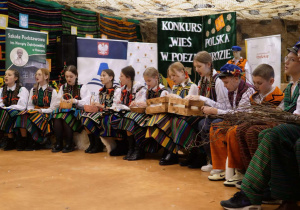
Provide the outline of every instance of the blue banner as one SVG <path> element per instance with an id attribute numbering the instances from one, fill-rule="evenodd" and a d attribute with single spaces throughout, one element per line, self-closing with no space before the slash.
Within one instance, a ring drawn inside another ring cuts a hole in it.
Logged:
<path id="1" fill-rule="evenodd" d="M 127 54 L 128 42 L 124 41 L 111 41 L 103 39 L 95 39 L 77 38 L 78 53 L 78 57 L 99 58 L 116 59 L 127 60 Z"/>

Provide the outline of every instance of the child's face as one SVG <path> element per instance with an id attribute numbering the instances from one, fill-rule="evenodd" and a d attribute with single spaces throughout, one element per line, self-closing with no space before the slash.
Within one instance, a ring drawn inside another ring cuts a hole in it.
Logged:
<path id="1" fill-rule="evenodd" d="M 182 83 L 183 81 L 184 83 L 185 78 L 185 74 L 183 70 L 177 71 L 179 70 L 174 69 L 173 71 L 169 71 L 170 79 L 175 83 L 173 84 L 178 85 Z"/>
<path id="2" fill-rule="evenodd" d="M 298 56 L 291 52 L 285 57 L 285 72 L 287 75 L 291 75 L 298 74 L 300 71 L 300 62 Z"/>
<path id="3" fill-rule="evenodd" d="M 120 78 L 121 86 L 126 85 L 128 85 L 132 82 L 130 77 L 126 77 L 121 71 L 120 75 L 119 80 Z"/>
<path id="4" fill-rule="evenodd" d="M 75 85 L 75 80 L 76 82 L 77 75 L 76 75 L 70 71 L 66 71 L 65 74 L 65 78 L 67 82 L 67 84 L 73 86 L 71 85 Z"/>
<path id="5" fill-rule="evenodd" d="M 144 76 L 144 79 L 146 83 L 148 89 L 151 89 L 157 86 L 158 84 L 158 78 L 157 76 L 153 78 L 153 77 Z"/>
<path id="6" fill-rule="evenodd" d="M 14 72 L 15 71 L 7 70 L 5 73 L 4 80 L 6 85 L 9 86 L 13 86 L 18 78 L 19 77 L 15 77 Z"/>
<path id="7" fill-rule="evenodd" d="M 225 89 L 226 87 L 229 92 L 237 90 L 240 80 L 238 77 L 227 77 L 220 79 L 223 81 Z"/>
<path id="8" fill-rule="evenodd" d="M 100 74 L 100 79 L 103 85 L 110 84 L 111 84 L 111 82 L 113 78 L 113 77 L 108 75 L 105 71 L 102 71 L 101 76 Z"/>
<path id="9" fill-rule="evenodd" d="M 194 65 L 195 69 L 201 77 L 208 76 L 210 75 L 211 71 L 211 63 L 207 63 L 207 64 L 196 61 L 194 61 Z"/>
<path id="10" fill-rule="evenodd" d="M 41 70 L 38 70 L 35 75 L 36 82 L 42 84 L 40 83 L 44 83 L 48 78 L 48 76 L 44 74 L 43 73 Z"/>
<path id="11" fill-rule="evenodd" d="M 274 82 L 274 78 L 269 79 L 271 80 L 266 80 L 263 78 L 259 76 L 253 76 L 252 79 L 253 77 L 253 82 L 255 87 L 258 92 L 264 95 L 268 93 L 271 89 Z"/>
<path id="12" fill-rule="evenodd" d="M 240 59 L 241 56 L 240 55 L 241 51 L 233 51 L 233 55 L 235 59 Z"/>

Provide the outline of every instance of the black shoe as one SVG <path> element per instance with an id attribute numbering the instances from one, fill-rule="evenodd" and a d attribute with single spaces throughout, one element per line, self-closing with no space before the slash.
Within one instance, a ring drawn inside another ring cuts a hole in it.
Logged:
<path id="1" fill-rule="evenodd" d="M 128 150 L 128 141 L 126 140 L 118 140 L 116 141 L 117 145 L 116 148 L 110 152 L 110 156 L 122 156 L 127 154 Z"/>
<path id="2" fill-rule="evenodd" d="M 68 153 L 74 151 L 74 149 L 72 145 L 67 145 L 63 148 L 62 153 Z"/>
<path id="3" fill-rule="evenodd" d="M 145 154 L 144 149 L 137 146 L 136 145 L 134 152 L 126 159 L 129 161 L 131 161 L 143 159 L 145 158 Z"/>
<path id="4" fill-rule="evenodd" d="M 270 188 L 266 188 L 264 191 L 264 193 L 262 199 L 262 204 L 277 205 L 279 205 L 283 203 L 281 202 L 283 201 L 272 198 L 271 193 L 271 192 Z"/>
<path id="5" fill-rule="evenodd" d="M 16 147 L 17 151 L 24 151 L 26 147 L 27 137 L 21 137 L 21 138 L 17 140 L 17 142 Z"/>
<path id="6" fill-rule="evenodd" d="M 207 164 L 207 159 L 206 154 L 199 152 L 198 153 L 195 158 L 188 166 L 188 168 L 194 169 L 199 168 L 200 168 L 205 165 Z"/>
<path id="7" fill-rule="evenodd" d="M 93 154 L 91 153 L 96 153 L 103 152 L 104 145 L 103 145 L 102 141 L 98 138 L 94 140 L 96 141 L 95 142 L 94 147 L 87 153 Z"/>
<path id="8" fill-rule="evenodd" d="M 182 166 L 187 166 L 192 164 L 193 162 L 197 157 L 198 151 L 196 151 L 200 149 L 198 148 L 193 148 L 190 150 L 189 151 L 187 158 L 184 160 L 179 162 L 179 165 Z"/>
<path id="9" fill-rule="evenodd" d="M 252 205 L 251 202 L 248 198 L 243 191 L 242 191 L 235 193 L 235 195 L 231 198 L 229 200 L 221 201 L 220 203 L 223 208 L 231 210 L 232 209 L 244 209 L 259 210 L 261 209 L 261 205 Z M 247 207 L 249 208 L 244 208 Z"/>
<path id="10" fill-rule="evenodd" d="M 62 151 L 62 149 L 63 149 L 61 144 L 56 144 L 52 149 L 53 154 L 54 153 Z"/>
<path id="11" fill-rule="evenodd" d="M 135 143 L 136 143 L 133 135 L 127 137 L 128 145 L 128 151 L 125 157 L 123 157 L 123 160 L 126 160 L 132 156 L 134 152 L 135 148 Z"/>
<path id="12" fill-rule="evenodd" d="M 94 134 L 88 134 L 89 141 L 90 143 L 89 147 L 85 150 L 85 153 L 88 153 L 94 148 L 95 144 L 95 138 Z"/>
<path id="13" fill-rule="evenodd" d="M 16 147 L 15 143 L 13 138 L 7 138 L 3 141 L 5 141 L 4 144 L 4 148 L 3 146 L 4 151 L 7 151 L 15 149 Z"/>
<path id="14" fill-rule="evenodd" d="M 38 150 L 40 149 L 40 145 L 33 140 L 32 137 L 27 137 L 27 145 L 25 149 L 25 151 L 31 151 Z"/>
<path id="15" fill-rule="evenodd" d="M 178 162 L 178 154 L 175 154 L 171 152 L 167 154 L 166 157 L 161 159 L 159 163 L 161 165 L 170 165 L 177 164 Z"/>

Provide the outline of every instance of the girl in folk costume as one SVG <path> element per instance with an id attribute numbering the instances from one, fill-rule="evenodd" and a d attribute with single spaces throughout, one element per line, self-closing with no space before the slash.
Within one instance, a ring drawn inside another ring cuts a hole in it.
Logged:
<path id="1" fill-rule="evenodd" d="M 111 108 L 112 109 L 119 112 L 113 114 L 114 118 L 111 118 L 110 122 L 101 125 L 106 129 L 112 126 L 112 133 L 116 133 L 118 129 L 118 124 L 120 123 L 122 114 L 123 114 L 121 110 L 129 110 L 129 107 L 133 101 L 138 102 L 146 100 L 146 89 L 141 83 L 137 82 L 134 83 L 135 71 L 133 67 L 127 66 L 121 70 L 120 77 L 120 82 L 122 87 L 116 91 L 114 95 L 113 104 Z M 130 144 L 134 141 L 134 137 L 130 133 L 126 134 L 121 132 L 122 133 L 122 137 L 127 136 L 127 138 L 123 140 L 114 142 L 114 139 L 104 138 L 108 135 L 106 134 L 101 135 L 101 139 L 105 145 L 106 145 L 111 156 L 125 155 L 128 151 L 128 141 Z"/>
<path id="2" fill-rule="evenodd" d="M 103 133 L 103 128 L 100 126 L 101 124 L 103 112 L 102 111 L 107 109 L 111 107 L 113 103 L 114 94 L 115 90 L 119 87 L 113 85 L 114 77 L 114 71 L 110 69 L 104 69 L 101 73 L 100 79 L 104 87 L 101 88 L 98 93 L 95 97 L 96 101 L 91 104 L 98 107 L 100 112 L 92 113 L 86 113 L 86 112 L 82 114 L 81 121 L 88 135 L 90 143 L 89 147 L 84 151 L 87 153 L 95 153 L 103 151 L 103 145 L 100 139 L 99 138 L 100 134 Z"/>
<path id="3" fill-rule="evenodd" d="M 27 111 L 20 112 L 15 124 L 15 128 L 20 128 L 22 138 L 20 143 L 23 149 L 26 142 L 27 135 L 27 131 L 30 133 L 32 138 L 29 138 L 27 146 L 25 150 L 32 151 L 30 150 L 38 149 L 38 145 L 35 143 L 43 143 L 45 136 L 50 134 L 51 130 L 50 115 L 57 106 L 57 94 L 56 90 L 48 86 L 50 76 L 49 69 L 42 68 L 37 71 L 35 77 L 37 83 L 30 91 L 28 104 Z"/>
<path id="4" fill-rule="evenodd" d="M 299 123 L 295 122 L 294 124 L 289 124 L 285 123 L 263 131 L 259 135 L 259 145 L 250 163 L 242 182 L 241 191 L 235 194 L 233 198 L 225 201 L 221 201 L 221 205 L 225 208 L 236 209 L 261 209 L 261 204 L 265 193 L 265 189 L 270 187 L 272 199 L 284 200 L 278 209 L 300 209 L 297 203 L 300 199 L 300 178 L 299 174 L 300 162 L 300 128 Z M 297 42 L 295 46 L 288 49 L 289 53 L 285 58 L 285 73 L 291 77 L 291 81 L 284 92 L 284 100 L 282 108 L 286 111 L 292 112 L 296 115 L 300 115 L 300 99 L 299 95 L 300 77 L 300 42 Z"/>
<path id="5" fill-rule="evenodd" d="M 20 76 L 18 71 L 11 69 L 6 70 L 4 78 L 5 84 L 0 90 L 0 117 L 1 121 L 0 122 L 0 130 L 6 132 L 9 137 L 4 139 L 4 151 L 14 149 L 15 146 L 14 141 L 13 128 L 17 114 L 21 111 L 25 110 L 27 106 L 28 98 L 29 94 L 28 90 L 20 85 Z M 17 150 L 23 150 L 23 145 L 19 144 L 23 141 L 19 140 L 17 143 Z"/>
<path id="6" fill-rule="evenodd" d="M 186 160 L 180 162 L 180 166 L 187 166 L 190 168 L 199 168 L 207 164 L 207 158 L 203 151 L 204 148 L 209 160 L 208 165 L 203 168 L 210 167 L 210 151 L 209 144 L 207 144 L 202 148 L 198 147 L 196 142 L 198 130 L 198 124 L 200 120 L 203 120 L 203 117 L 198 117 L 192 116 L 190 117 L 178 116 L 173 120 L 172 131 L 182 127 L 181 132 L 172 132 L 175 134 L 174 138 L 174 142 L 185 148 L 193 147 L 189 150 L 189 154 Z M 213 63 L 212 58 L 208 52 L 204 51 L 199 51 L 194 57 L 193 65 L 196 71 L 201 77 L 201 78 L 198 84 L 199 90 L 199 95 L 204 96 L 214 101 L 217 101 L 222 104 L 227 96 L 227 90 L 224 86 L 223 82 L 219 79 L 216 71 L 213 67 Z M 208 141 L 208 128 L 207 132 L 200 132 L 201 140 L 204 141 Z M 188 99 L 199 100 L 199 96 L 191 95 L 185 97 Z"/>
<path id="7" fill-rule="evenodd" d="M 146 138 L 154 138 L 161 146 L 165 147 L 165 151 L 160 161 L 159 165 L 168 165 L 177 163 L 178 159 L 177 152 L 180 146 L 173 142 L 173 136 L 171 127 L 173 118 L 174 116 L 170 114 L 157 114 L 153 115 L 147 124 L 148 128 Z M 188 95 L 198 95 L 198 86 L 191 82 L 185 69 L 183 65 L 179 62 L 175 62 L 169 66 L 168 71 L 169 74 L 174 83 L 172 90 L 172 94 L 167 95 L 168 97 L 183 98 Z"/>
<path id="8" fill-rule="evenodd" d="M 56 137 L 56 141 L 55 145 L 52 150 L 52 152 L 57 152 L 62 151 L 63 153 L 67 153 L 73 151 L 73 132 L 81 132 L 82 128 L 80 117 L 82 110 L 84 106 L 90 103 L 90 99 L 91 95 L 90 92 L 85 85 L 78 85 L 78 75 L 77 68 L 73 65 L 71 65 L 66 68 L 65 72 L 65 76 L 67 83 L 61 86 L 58 95 L 58 100 L 64 99 L 73 104 L 71 109 L 63 109 L 57 108 L 53 113 L 53 121 L 54 125 L 53 129 Z M 63 149 L 63 132 L 66 136 L 65 145 Z"/>
<path id="9" fill-rule="evenodd" d="M 145 154 L 145 150 L 148 152 L 157 152 L 160 146 L 157 142 L 150 138 L 145 139 L 146 132 L 147 130 L 146 125 L 149 120 L 151 116 L 146 114 L 142 114 L 131 112 L 127 112 L 123 117 L 120 123 L 118 128 L 127 131 L 127 133 L 130 137 L 128 138 L 129 144 L 129 149 L 128 154 L 123 158 L 128 161 L 143 159 Z M 168 92 L 164 86 L 159 82 L 159 74 L 158 70 L 152 67 L 148 67 L 145 71 L 143 75 L 147 86 L 146 99 L 149 99 L 166 96 Z M 135 107 L 141 107 L 143 108 L 147 106 L 146 101 L 140 101 L 134 100 L 130 106 Z"/>

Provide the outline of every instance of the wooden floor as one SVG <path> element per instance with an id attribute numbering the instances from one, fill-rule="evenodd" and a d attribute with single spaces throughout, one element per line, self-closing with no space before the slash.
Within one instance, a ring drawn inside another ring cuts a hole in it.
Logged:
<path id="1" fill-rule="evenodd" d="M 122 160 L 122 157 L 110 157 L 106 153 L 86 154 L 82 151 L 76 151 L 67 154 L 59 153 L 54 154 L 47 150 L 34 151 L 30 152 L 4 151 L 0 150 L 0 210 L 48 209 L 63 210 L 88 210 L 92 209 L 115 210 L 149 210 L 171 210 L 222 209 L 219 204 L 221 200 L 230 198 L 238 189 L 225 187 L 221 182 L 212 182 L 207 179 L 208 173 L 197 169 L 192 170 L 178 165 L 168 166 L 158 166 L 158 156 L 151 156 L 144 160 L 130 162 Z M 266 206 L 262 209 L 275 209 L 276 206 Z"/>

